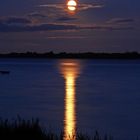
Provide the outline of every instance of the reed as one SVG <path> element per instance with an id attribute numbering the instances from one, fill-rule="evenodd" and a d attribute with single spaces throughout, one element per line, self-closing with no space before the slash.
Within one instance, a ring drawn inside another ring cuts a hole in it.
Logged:
<path id="1" fill-rule="evenodd" d="M 40 126 L 39 121 L 38 119 L 33 119 L 29 120 L 21 119 L 18 115 L 17 119 L 16 119 L 12 121 L 7 120 L 9 119 L 2 120 L 4 119 L 0 119 L 0 140 L 35 140 L 63 140 L 64 138 L 64 133 L 56 134 L 56 133 L 51 131 L 47 131 Z M 77 132 L 76 137 L 75 136 L 69 137 L 69 140 L 113 140 L 113 138 L 112 136 L 108 136 L 106 135 L 102 137 L 100 135 L 96 130 L 92 137 L 87 134 L 85 134 Z"/>

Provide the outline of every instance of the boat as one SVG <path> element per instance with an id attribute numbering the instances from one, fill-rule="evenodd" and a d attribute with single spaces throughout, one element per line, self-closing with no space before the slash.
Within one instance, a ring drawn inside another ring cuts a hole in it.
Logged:
<path id="1" fill-rule="evenodd" d="M 10 74 L 10 71 L 6 71 L 0 70 L 0 74 Z"/>

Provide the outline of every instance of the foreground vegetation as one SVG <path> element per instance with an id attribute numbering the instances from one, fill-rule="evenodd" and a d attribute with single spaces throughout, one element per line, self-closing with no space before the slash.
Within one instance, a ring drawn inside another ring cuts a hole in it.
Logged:
<path id="1" fill-rule="evenodd" d="M 65 139 L 62 137 L 64 137 L 63 133 L 57 134 L 50 131 L 47 132 L 47 131 L 40 126 L 38 119 L 34 120 L 35 119 L 29 120 L 25 120 L 18 117 L 19 118 L 13 121 L 12 122 L 7 119 L 5 120 L 0 119 L 0 140 L 61 140 Z M 102 138 L 96 130 L 95 134 L 93 134 L 93 137 L 89 136 L 85 134 L 79 133 L 77 133 L 76 138 L 74 138 L 75 136 L 69 138 L 69 140 L 75 140 L 73 139 L 80 140 L 113 140 L 113 137 L 107 135 L 103 137 Z"/>

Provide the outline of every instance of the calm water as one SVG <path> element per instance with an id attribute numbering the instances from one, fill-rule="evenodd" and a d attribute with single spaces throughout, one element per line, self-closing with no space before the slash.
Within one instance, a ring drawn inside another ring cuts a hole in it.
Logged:
<path id="1" fill-rule="evenodd" d="M 62 130 L 66 133 L 73 134 L 77 128 L 80 131 L 91 134 L 97 129 L 103 136 L 105 133 L 112 134 L 115 138 L 115 140 L 136 140 L 136 136 L 140 136 L 140 60 L 60 60 L 34 59 L 0 59 L 0 70 L 10 70 L 10 75 L 0 75 L 0 117 L 14 119 L 18 114 L 24 118 L 29 119 L 32 117 L 39 118 L 43 127 L 49 128 L 57 132 Z"/>

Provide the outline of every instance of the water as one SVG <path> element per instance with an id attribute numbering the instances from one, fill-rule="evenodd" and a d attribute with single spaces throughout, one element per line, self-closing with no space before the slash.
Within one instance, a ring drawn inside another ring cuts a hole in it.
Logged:
<path id="1" fill-rule="evenodd" d="M 62 130 L 66 133 L 73 134 L 77 129 L 80 131 L 91 134 L 97 129 L 103 136 L 106 133 L 113 135 L 116 140 L 135 140 L 137 136 L 140 136 L 140 85 L 139 87 L 140 79 L 140 60 L 68 60 L 30 59 L 0 59 L 0 70 L 6 70 L 10 71 L 10 74 L 0 74 L 0 116 L 3 118 L 14 118 L 18 115 L 26 119 L 35 118 L 39 118 L 43 127 L 51 129 L 57 132 Z"/>

